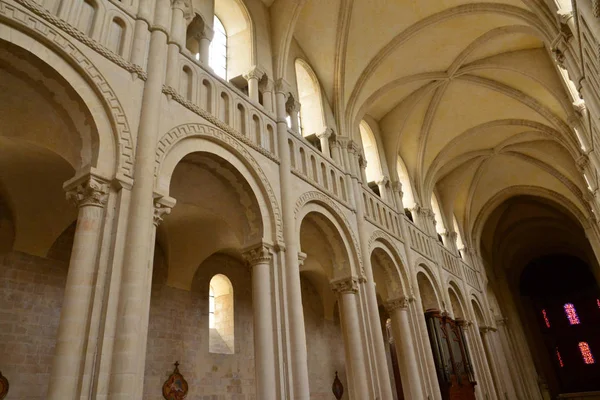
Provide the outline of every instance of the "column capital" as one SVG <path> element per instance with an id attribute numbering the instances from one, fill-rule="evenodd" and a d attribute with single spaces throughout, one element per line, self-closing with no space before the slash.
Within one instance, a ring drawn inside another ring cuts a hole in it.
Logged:
<path id="1" fill-rule="evenodd" d="M 496 332 L 497 330 L 497 329 L 491 326 L 483 326 L 479 328 L 479 329 L 481 333 L 486 334 L 489 332 Z"/>
<path id="2" fill-rule="evenodd" d="M 256 66 L 254 66 L 242 76 L 248 81 L 248 80 L 253 79 L 260 80 L 265 75 L 265 71 L 260 68 Z"/>
<path id="3" fill-rule="evenodd" d="M 358 293 L 358 278 L 353 276 L 349 277 L 337 279 L 330 282 L 332 290 L 339 294 L 354 294 Z"/>
<path id="4" fill-rule="evenodd" d="M 177 9 L 181 9 L 179 10 L 185 11 L 186 7 L 191 2 L 188 0 L 171 0 L 171 2 L 172 8 Z"/>
<path id="5" fill-rule="evenodd" d="M 379 185 L 386 185 L 390 180 L 387 176 L 383 175 L 380 179 L 376 181 L 376 184 Z"/>
<path id="6" fill-rule="evenodd" d="M 508 322 L 508 318 L 506 317 L 498 316 L 496 319 L 496 323 L 499 325 L 503 326 L 507 326 Z"/>
<path id="7" fill-rule="evenodd" d="M 194 38 L 198 40 L 205 39 L 212 40 L 214 36 L 214 32 L 212 28 L 211 28 L 206 24 L 204 22 L 201 18 L 194 18 L 187 28 L 187 32 Z"/>
<path id="8" fill-rule="evenodd" d="M 299 251 L 298 256 L 299 265 L 302 266 L 307 257 L 307 254 Z"/>
<path id="9" fill-rule="evenodd" d="M 242 255 L 246 261 L 251 267 L 258 264 L 263 263 L 269 263 L 272 259 L 272 254 L 271 247 L 264 243 L 262 243 L 255 246 L 249 248 L 244 251 Z"/>
<path id="10" fill-rule="evenodd" d="M 391 314 L 397 309 L 407 310 L 408 306 L 409 300 L 406 296 L 401 296 L 401 297 L 394 299 L 388 300 L 384 305 L 385 308 L 388 313 Z"/>
<path id="11" fill-rule="evenodd" d="M 352 154 L 360 154 L 360 146 L 354 140 L 350 140 L 349 138 L 347 145 L 348 151 Z"/>
<path id="12" fill-rule="evenodd" d="M 274 83 L 274 88 L 276 93 L 280 93 L 284 95 L 286 98 L 290 96 L 291 90 L 291 86 L 285 79 L 281 78 L 277 79 Z"/>
<path id="13" fill-rule="evenodd" d="M 66 199 L 77 207 L 93 206 L 98 207 L 105 207 L 107 203 L 109 190 L 108 182 L 98 177 L 88 173 L 87 175 L 73 181 L 69 181 L 63 186 L 66 192 Z"/>
<path id="14" fill-rule="evenodd" d="M 301 103 L 295 99 L 293 97 L 290 102 L 289 99 L 286 104 L 286 111 L 291 114 L 292 113 L 296 113 L 300 112 L 301 107 Z"/>
<path id="15" fill-rule="evenodd" d="M 267 76 L 266 77 L 266 72 L 265 74 L 266 78 L 264 80 L 261 76 L 259 86 L 263 92 L 272 92 L 274 88 L 274 81 Z"/>
<path id="16" fill-rule="evenodd" d="M 317 133 L 316 134 L 316 135 L 318 139 L 323 139 L 321 138 L 327 139 L 332 136 L 333 132 L 334 131 L 330 128 L 326 128 L 323 132 Z"/>
<path id="17" fill-rule="evenodd" d="M 159 197 L 154 200 L 154 208 L 153 223 L 157 228 L 162 221 L 164 216 L 170 214 L 171 211 L 175 204 L 175 199 L 168 197 Z"/>

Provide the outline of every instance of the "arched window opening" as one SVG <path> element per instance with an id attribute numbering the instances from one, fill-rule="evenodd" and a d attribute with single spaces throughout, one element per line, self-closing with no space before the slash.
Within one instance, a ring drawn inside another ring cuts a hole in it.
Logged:
<path id="1" fill-rule="evenodd" d="M 587 364 L 595 364 L 595 360 L 591 351 L 588 343 L 586 342 L 581 342 L 578 344 L 584 363 Z"/>
<path id="2" fill-rule="evenodd" d="M 561 368 L 565 367 L 564 366 L 564 363 L 561 355 L 559 351 L 558 346 L 556 349 L 556 354 L 558 363 Z"/>
<path id="3" fill-rule="evenodd" d="M 570 325 L 576 325 L 580 324 L 580 321 L 576 310 L 574 305 L 571 303 L 566 303 L 564 306 L 565 313 L 569 322 Z"/>
<path id="4" fill-rule="evenodd" d="M 88 36 L 92 36 L 93 27 L 97 8 L 96 3 L 91 0 L 85 0 L 82 5 L 77 24 L 78 29 L 83 32 Z"/>
<path id="5" fill-rule="evenodd" d="M 370 127 L 365 121 L 361 121 L 359 128 L 367 165 L 366 169 L 367 181 L 370 183 L 379 181 L 383 176 L 377 143 L 374 135 Z"/>
<path id="6" fill-rule="evenodd" d="M 217 274 L 211 279 L 209 289 L 209 353 L 234 354 L 234 303 L 233 288 L 231 282 L 225 275 Z"/>
<path id="7" fill-rule="evenodd" d="M 409 209 L 413 209 L 415 205 L 415 202 L 411 182 L 408 173 L 408 171 L 401 157 L 398 155 L 397 162 L 397 169 L 398 179 L 402 186 L 402 193 L 403 191 L 402 202 L 404 207 Z"/>
<path id="8" fill-rule="evenodd" d="M 542 314 L 544 321 L 544 322 L 547 328 L 549 328 L 551 327 L 549 319 L 547 315 L 547 313 L 545 309 L 542 310 Z"/>
<path id="9" fill-rule="evenodd" d="M 108 48 L 117 54 L 122 55 L 124 46 L 125 28 L 125 24 L 122 20 L 118 18 L 114 18 L 111 23 L 109 34 L 108 43 Z"/>
<path id="10" fill-rule="evenodd" d="M 218 76 L 225 80 L 227 79 L 227 33 L 223 24 L 219 18 L 215 15 L 213 21 L 213 27 L 214 35 L 209 47 L 209 65 Z"/>
<path id="11" fill-rule="evenodd" d="M 319 83 L 314 72 L 304 60 L 298 59 L 295 63 L 296 80 L 298 93 L 298 100 L 301 105 L 299 116 L 300 135 L 304 136 L 314 135 L 324 132 L 326 128 L 325 125 L 322 101 Z"/>
<path id="12" fill-rule="evenodd" d="M 182 70 L 180 82 L 180 93 L 184 95 L 186 100 L 192 101 L 193 81 L 193 74 L 191 70 L 188 66 L 184 66 Z"/>

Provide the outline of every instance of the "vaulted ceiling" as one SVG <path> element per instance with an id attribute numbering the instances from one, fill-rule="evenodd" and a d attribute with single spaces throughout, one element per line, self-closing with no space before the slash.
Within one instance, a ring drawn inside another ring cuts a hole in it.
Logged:
<path id="1" fill-rule="evenodd" d="M 415 199 L 424 206 L 429 206 L 431 192 L 437 191 L 447 220 L 454 214 L 465 232 L 470 232 L 479 214 L 499 197 L 508 193 L 527 193 L 531 188 L 574 204 L 586 215 L 590 214 L 582 198 L 587 186 L 574 161 L 578 156 L 578 142 L 567 121 L 575 112 L 558 70 L 547 49 L 558 33 L 558 21 L 539 0 L 497 0 L 482 2 L 463 0 L 308 0 L 301 10 L 295 29 L 294 38 L 318 76 L 325 97 L 335 110 L 338 126 L 353 134 L 358 122 L 367 115 L 378 122 L 390 172 L 395 170 L 397 154 L 403 159 L 414 186 Z"/>

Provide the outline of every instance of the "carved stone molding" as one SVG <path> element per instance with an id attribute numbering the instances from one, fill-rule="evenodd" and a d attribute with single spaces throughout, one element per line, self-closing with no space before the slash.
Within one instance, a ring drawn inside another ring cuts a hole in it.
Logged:
<path id="1" fill-rule="evenodd" d="M 286 112 L 290 113 L 296 113 L 300 112 L 301 108 L 301 103 L 297 101 L 295 99 L 292 101 L 288 101 L 286 104 Z"/>
<path id="2" fill-rule="evenodd" d="M 41 37 L 54 50 L 71 64 L 76 65 L 88 83 L 92 86 L 94 91 L 103 98 L 106 108 L 110 112 L 109 117 L 118 137 L 118 148 L 120 152 L 118 158 L 118 167 L 119 173 L 129 178 L 133 178 L 133 161 L 134 157 L 133 140 L 124 110 L 114 91 L 92 61 L 74 46 L 59 30 L 39 19 L 36 15 L 56 26 L 125 69 L 136 74 L 145 80 L 147 75 L 140 67 L 129 63 L 91 39 L 68 24 L 52 15 L 36 3 L 30 0 L 15 0 L 33 14 L 5 3 L 0 8 L 0 20 L 7 18 L 16 23 L 19 28 L 23 28 L 29 34 L 35 37 Z"/>
<path id="3" fill-rule="evenodd" d="M 592 0 L 592 8 L 593 14 L 596 18 L 600 18 L 600 0 Z"/>
<path id="4" fill-rule="evenodd" d="M 330 283 L 333 291 L 339 294 L 354 294 L 358 293 L 358 286 L 359 282 L 357 277 L 346 277 L 348 278 L 343 278 L 331 281 Z"/>
<path id="5" fill-rule="evenodd" d="M 282 218 L 281 213 L 275 193 L 271 186 L 270 182 L 255 159 L 238 139 L 223 131 L 206 124 L 191 123 L 181 125 L 174 128 L 161 137 L 157 145 L 155 168 L 155 177 L 158 173 L 162 162 L 173 146 L 183 139 L 193 137 L 208 138 L 235 150 L 240 157 L 248 164 L 250 168 L 260 181 L 261 184 L 269 201 L 270 209 L 275 225 L 274 229 L 279 244 L 283 244 Z"/>
<path id="6" fill-rule="evenodd" d="M 172 209 L 172 206 L 167 205 L 159 202 L 160 201 L 155 201 L 154 206 L 154 210 L 153 221 L 154 225 L 158 227 L 163 220 L 163 216 L 170 214 Z"/>
<path id="7" fill-rule="evenodd" d="M 272 259 L 272 255 L 270 246 L 262 243 L 256 246 L 245 250 L 243 254 L 244 259 L 249 265 L 251 267 L 258 264 L 265 263 L 269 263 Z"/>
<path id="8" fill-rule="evenodd" d="M 397 309 L 401 309 L 406 310 L 408 307 L 409 299 L 405 296 L 401 296 L 401 297 L 394 299 L 388 300 L 384 305 L 385 308 L 388 313 L 391 314 Z"/>
<path id="9" fill-rule="evenodd" d="M 302 252 L 300 252 L 298 253 L 298 257 L 299 265 L 301 266 L 303 265 L 307 257 L 307 254 Z"/>
<path id="10" fill-rule="evenodd" d="M 83 181 L 78 182 L 71 186 L 66 188 L 66 199 L 77 207 L 95 206 L 96 207 L 105 207 L 107 203 L 109 190 L 109 184 L 96 177 L 91 176 Z"/>

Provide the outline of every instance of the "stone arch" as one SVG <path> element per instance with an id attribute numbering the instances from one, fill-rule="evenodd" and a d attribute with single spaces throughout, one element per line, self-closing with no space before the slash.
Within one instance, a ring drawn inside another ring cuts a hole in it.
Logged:
<path id="1" fill-rule="evenodd" d="M 185 124 L 177 126 L 162 136 L 157 146 L 155 165 L 155 190 L 159 195 L 168 196 L 171 177 L 176 166 L 186 155 L 196 152 L 211 153 L 229 162 L 247 181 L 257 199 L 261 212 L 261 217 L 263 224 L 263 237 L 265 241 L 277 244 L 283 244 L 283 238 L 281 216 L 277 198 L 267 178 L 257 162 L 242 144 L 222 131 L 208 125 L 198 124 Z"/>
<path id="2" fill-rule="evenodd" d="M 386 273 L 388 288 L 388 293 L 394 293 L 394 297 L 398 297 L 402 295 L 407 296 L 410 292 L 408 264 L 404 260 L 388 234 L 379 230 L 374 232 L 369 240 L 368 250 L 372 258 L 377 250 L 381 255 L 385 254 L 389 262 L 386 269 Z"/>
<path id="3" fill-rule="evenodd" d="M 470 300 L 473 312 L 473 318 L 477 323 L 480 328 L 486 325 L 486 315 L 479 299 L 473 292 L 470 296 Z"/>
<path id="4" fill-rule="evenodd" d="M 468 308 L 466 306 L 464 297 L 460 288 L 456 281 L 452 278 L 450 278 L 447 283 L 447 289 L 448 293 L 453 316 L 455 318 L 461 318 L 465 320 L 467 319 L 467 312 Z"/>
<path id="5" fill-rule="evenodd" d="M 418 263 L 416 270 L 416 279 L 424 311 L 431 308 L 435 308 L 441 310 L 445 308 L 445 303 L 436 278 L 430 269 L 426 264 Z"/>
<path id="6" fill-rule="evenodd" d="M 343 224 L 338 215 L 337 215 L 324 205 L 317 202 L 308 202 L 300 208 L 296 215 L 296 231 L 299 243 L 303 224 L 307 219 L 307 217 L 313 220 L 324 235 L 328 240 L 333 261 L 333 267 L 329 274 L 328 279 L 330 280 L 352 276 L 364 276 L 362 268 L 358 268 L 359 262 L 358 255 L 354 250 L 348 235 L 349 230 Z"/>
<path id="7" fill-rule="evenodd" d="M 301 217 L 299 220 L 299 212 L 308 203 L 313 202 L 322 206 L 331 213 L 335 220 L 337 220 L 345 235 L 351 239 L 353 251 L 348 254 L 352 254 L 355 262 L 357 274 L 363 276 L 361 252 L 359 243 L 349 222 L 341 210 L 331 198 L 321 192 L 315 191 L 310 192 L 307 192 L 300 196 L 295 205 L 294 214 L 296 218 L 296 221 L 301 221 Z"/>
<path id="8" fill-rule="evenodd" d="M 98 47 L 100 53 L 122 67 L 144 79 L 147 77 L 140 67 L 127 62 L 121 57 L 113 54 L 64 22 L 49 14 L 37 5 L 32 5 L 35 14 L 28 11 L 22 11 L 28 18 L 16 17 L 16 9 L 6 9 L 0 15 L 0 21 L 7 23 L 11 26 L 0 31 L 0 40 L 8 42 L 34 55 L 55 71 L 68 82 L 87 106 L 100 136 L 105 132 L 113 133 L 111 140 L 104 140 L 97 150 L 98 154 L 92 166 L 96 168 L 99 174 L 109 177 L 116 176 L 128 181 L 133 178 L 134 147 L 131 131 L 125 111 L 118 98 L 106 79 L 91 60 L 84 55 L 56 26 L 64 27 L 69 34 L 94 48 Z M 36 14 L 49 21 L 57 24 L 51 25 L 39 18 Z"/>

